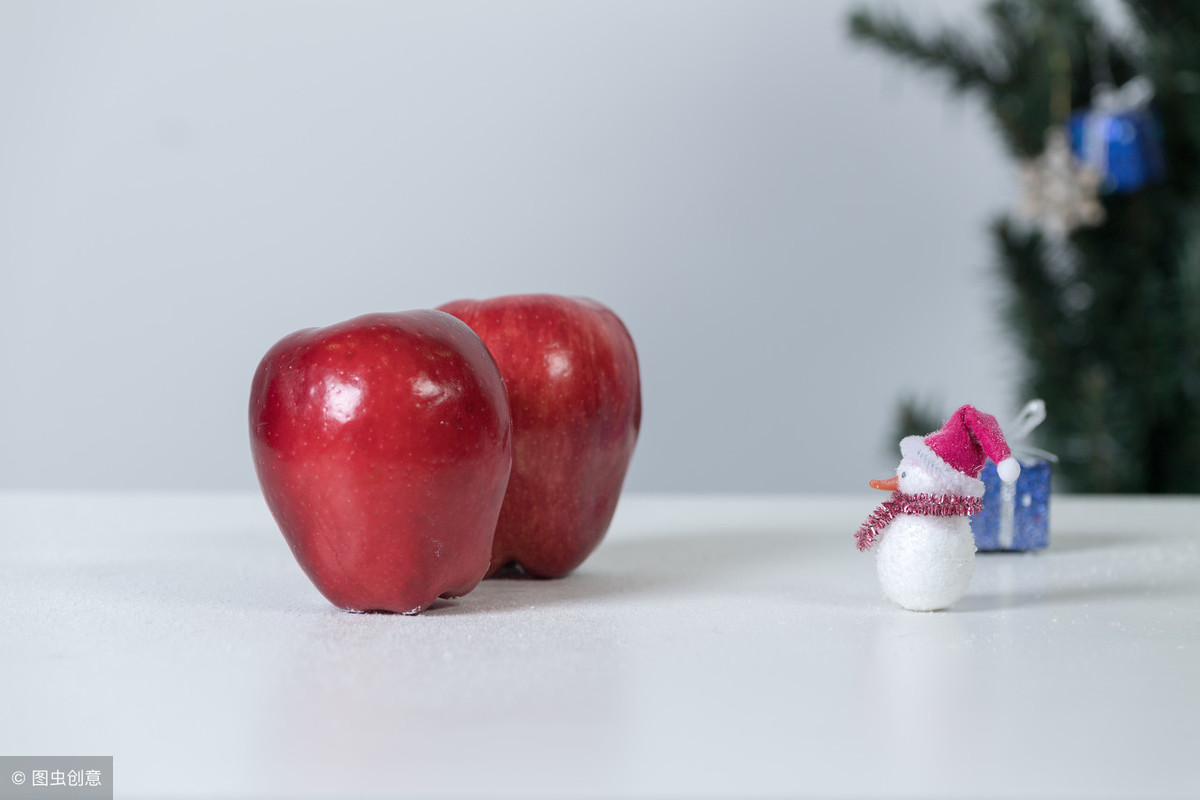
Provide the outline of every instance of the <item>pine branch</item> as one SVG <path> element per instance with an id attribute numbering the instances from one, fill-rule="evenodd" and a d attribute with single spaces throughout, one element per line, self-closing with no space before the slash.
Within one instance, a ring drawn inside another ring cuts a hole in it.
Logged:
<path id="1" fill-rule="evenodd" d="M 1145 32 L 1148 41 L 1165 36 L 1178 40 L 1194 40 L 1200 30 L 1200 4 L 1186 0 L 1123 0 L 1127 10 L 1139 29 Z"/>
<path id="2" fill-rule="evenodd" d="M 1052 372 L 1069 372 L 1077 361 L 1068 343 L 1078 338 L 1070 330 L 1070 322 L 1065 311 L 1062 288 L 1053 277 L 1045 238 L 1039 231 L 1016 227 L 1008 218 L 1002 218 L 993 223 L 992 232 L 998 257 L 998 268 L 1008 287 L 1009 296 L 1005 308 L 1010 327 L 1026 345 L 1028 359 Z"/>
<path id="3" fill-rule="evenodd" d="M 1004 310 L 1010 328 L 1023 344 L 1028 366 L 1022 385 L 1023 396 L 1043 398 L 1049 415 L 1039 432 L 1049 449 L 1060 456 L 1058 481 L 1070 489 L 1098 490 L 1116 485 L 1111 475 L 1116 458 L 1108 436 L 1103 393 L 1109 382 L 1104 365 L 1096 361 L 1085 332 L 1071 314 L 1062 276 L 1070 271 L 1054 262 L 1067 256 L 1035 229 L 1025 229 L 1002 217 L 992 227 L 998 266 L 1008 290 Z"/>
<path id="4" fill-rule="evenodd" d="M 947 30 L 928 35 L 920 35 L 912 25 L 898 15 L 872 12 L 860 7 L 849 16 L 849 33 L 852 40 L 865 44 L 873 45 L 915 65 L 919 68 L 946 74 L 954 91 L 960 93 L 978 89 L 988 94 L 994 80 L 976 44 L 965 37 Z"/>
<path id="5" fill-rule="evenodd" d="M 889 437 L 889 442 L 898 442 L 907 436 L 918 435 L 924 436 L 939 429 L 949 417 L 937 404 L 927 400 L 920 399 L 912 394 L 901 398 L 897 410 L 893 429 L 894 433 Z"/>

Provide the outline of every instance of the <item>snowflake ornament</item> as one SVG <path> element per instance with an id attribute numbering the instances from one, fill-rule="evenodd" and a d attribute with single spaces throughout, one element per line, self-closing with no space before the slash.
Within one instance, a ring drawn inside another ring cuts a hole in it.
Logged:
<path id="1" fill-rule="evenodd" d="M 1017 212 L 1023 219 L 1037 224 L 1052 235 L 1064 236 L 1083 226 L 1097 226 L 1105 220 L 1105 211 L 1097 196 L 1104 178 L 1097 170 L 1077 160 L 1073 153 L 1064 128 L 1054 127 L 1047 131 L 1045 151 L 1038 158 L 1025 161 L 1022 165 L 1022 179 L 1025 194 Z"/>

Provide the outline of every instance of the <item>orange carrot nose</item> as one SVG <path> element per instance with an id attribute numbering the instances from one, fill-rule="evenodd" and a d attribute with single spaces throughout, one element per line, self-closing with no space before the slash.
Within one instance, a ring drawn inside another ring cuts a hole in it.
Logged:
<path id="1" fill-rule="evenodd" d="M 898 476 L 892 476 L 894 477 L 884 480 L 870 480 L 869 483 L 870 487 L 873 488 L 888 491 L 898 491 Z"/>

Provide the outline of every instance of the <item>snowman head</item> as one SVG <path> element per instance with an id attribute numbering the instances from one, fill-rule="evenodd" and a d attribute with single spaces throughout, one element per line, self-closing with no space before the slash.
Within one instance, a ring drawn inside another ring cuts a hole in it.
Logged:
<path id="1" fill-rule="evenodd" d="M 959 408 L 941 429 L 924 437 L 912 436 L 904 438 L 900 443 L 900 450 L 904 461 L 915 464 L 942 486 L 941 493 L 982 497 L 983 485 L 978 477 L 988 457 L 996 463 L 999 476 L 1006 484 L 1017 480 L 1020 470 L 1018 462 L 1012 455 L 1003 433 L 995 418 L 966 404 Z"/>
<path id="2" fill-rule="evenodd" d="M 911 436 L 901 440 L 900 447 L 903 457 L 897 469 L 897 487 L 899 491 L 911 494 L 923 493 L 957 495 L 979 497 L 984 494 L 984 484 L 978 478 L 950 466 L 931 450 L 921 436 Z"/>
<path id="3" fill-rule="evenodd" d="M 970 479 L 979 484 L 977 494 L 972 493 L 975 488 L 966 481 L 958 480 L 950 475 L 944 475 L 939 471 L 932 471 L 922 465 L 919 459 L 905 457 L 901 460 L 896 471 L 896 488 L 906 494 L 963 495 L 980 496 L 983 491 L 982 481 Z M 965 478 L 960 472 L 956 474 Z"/>

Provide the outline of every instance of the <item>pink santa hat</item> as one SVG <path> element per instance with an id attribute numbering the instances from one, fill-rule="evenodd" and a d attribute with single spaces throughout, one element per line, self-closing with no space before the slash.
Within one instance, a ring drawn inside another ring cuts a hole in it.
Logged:
<path id="1" fill-rule="evenodd" d="M 978 479 L 987 459 L 991 458 L 996 463 L 999 477 L 1006 483 L 1013 483 L 1020 474 L 1020 466 L 1012 454 L 996 418 L 965 404 L 955 412 L 940 430 L 923 437 L 915 436 L 907 437 L 901 441 L 900 447 L 903 457 L 914 461 L 951 487 L 969 494 L 982 494 L 982 486 Z"/>

